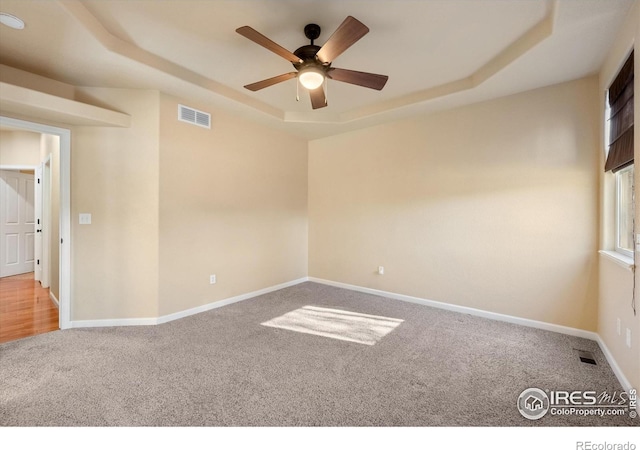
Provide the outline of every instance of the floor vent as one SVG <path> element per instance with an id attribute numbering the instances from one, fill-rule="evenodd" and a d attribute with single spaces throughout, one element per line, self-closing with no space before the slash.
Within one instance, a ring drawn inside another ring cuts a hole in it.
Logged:
<path id="1" fill-rule="evenodd" d="M 178 120 L 184 122 L 188 123 L 205 128 L 211 129 L 211 114 L 201 111 L 182 105 L 178 105 Z"/>
<path id="2" fill-rule="evenodd" d="M 592 352 L 575 349 L 573 349 L 577 352 L 580 362 L 593 365 L 597 365 L 597 363 L 594 356 Z"/>

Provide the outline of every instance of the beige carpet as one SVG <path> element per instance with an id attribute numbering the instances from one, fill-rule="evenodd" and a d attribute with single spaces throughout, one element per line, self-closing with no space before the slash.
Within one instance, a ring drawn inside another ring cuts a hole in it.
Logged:
<path id="1" fill-rule="evenodd" d="M 623 417 L 550 416 L 534 421 L 522 417 L 515 405 L 523 389 L 621 391 L 619 384 L 595 342 L 559 334 L 416 305 L 312 283 L 302 284 L 160 326 L 68 330 L 58 331 L 0 345 L 0 425 L 119 426 L 589 426 L 636 426 L 639 421 Z M 593 351 L 598 365 L 580 363 L 574 349 Z M 349 340 L 302 331 L 314 329 L 313 321 L 321 321 L 323 333 L 354 338 Z M 369 321 L 381 326 L 369 334 L 362 324 Z M 327 317 L 334 317 L 336 322 L 327 325 Z"/>

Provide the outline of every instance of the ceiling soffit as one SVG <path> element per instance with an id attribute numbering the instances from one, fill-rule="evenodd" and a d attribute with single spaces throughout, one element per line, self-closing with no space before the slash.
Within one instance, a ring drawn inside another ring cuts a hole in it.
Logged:
<path id="1" fill-rule="evenodd" d="M 155 54 L 117 36 L 117 33 L 109 29 L 78 0 L 66 0 L 58 3 L 68 12 L 105 48 L 114 53 L 152 68 L 262 113 L 287 123 L 314 123 L 343 124 L 357 121 L 387 112 L 396 110 L 472 89 L 480 85 L 552 35 L 554 30 L 554 22 L 558 5 L 557 0 L 547 2 L 545 16 L 486 63 L 479 67 L 469 76 L 395 98 L 339 113 L 317 112 L 312 111 L 304 112 L 284 111 L 251 96 L 238 91 L 223 84 Z"/>

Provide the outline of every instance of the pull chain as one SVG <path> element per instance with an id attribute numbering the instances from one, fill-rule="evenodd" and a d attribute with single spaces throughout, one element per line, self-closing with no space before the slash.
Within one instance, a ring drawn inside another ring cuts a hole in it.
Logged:
<path id="1" fill-rule="evenodd" d="M 325 74 L 324 81 L 324 82 L 325 97 L 324 102 L 326 106 L 328 103 L 328 78 Z"/>
<path id="2" fill-rule="evenodd" d="M 297 76 L 296 79 L 296 101 L 299 102 L 299 80 Z"/>

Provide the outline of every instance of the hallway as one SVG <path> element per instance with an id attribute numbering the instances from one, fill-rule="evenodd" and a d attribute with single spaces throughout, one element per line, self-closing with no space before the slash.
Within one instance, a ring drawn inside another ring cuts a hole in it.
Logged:
<path id="1" fill-rule="evenodd" d="M 41 287 L 40 283 L 34 280 L 34 272 L 10 277 L 0 278 L 0 343 L 6 342 L 59 329 L 59 318 L 58 309 L 49 296 L 49 289 Z"/>

